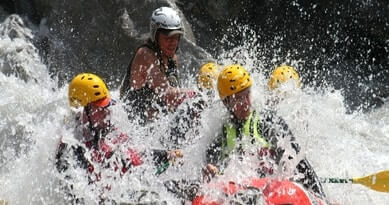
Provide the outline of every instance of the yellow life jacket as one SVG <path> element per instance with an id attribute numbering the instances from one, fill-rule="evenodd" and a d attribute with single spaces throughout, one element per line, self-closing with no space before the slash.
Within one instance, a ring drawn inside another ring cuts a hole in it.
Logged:
<path id="1" fill-rule="evenodd" d="M 245 137 L 249 137 L 253 138 L 252 143 L 257 145 L 261 147 L 265 147 L 267 148 L 269 147 L 269 143 L 262 137 L 258 131 L 258 126 L 259 116 L 253 111 L 246 120 L 243 125 L 243 127 L 239 137 L 241 138 L 241 139 Z M 224 125 L 225 132 L 226 136 L 224 136 L 224 138 L 222 142 L 222 159 L 225 159 L 235 148 L 238 135 L 238 131 L 235 125 L 230 122 Z"/>

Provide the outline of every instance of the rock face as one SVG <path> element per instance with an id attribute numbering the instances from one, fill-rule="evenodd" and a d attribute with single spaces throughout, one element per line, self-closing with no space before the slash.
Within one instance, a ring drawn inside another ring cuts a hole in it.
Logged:
<path id="1" fill-rule="evenodd" d="M 170 6 L 180 9 L 185 17 L 186 33 L 180 47 L 179 54 L 184 75 L 193 74 L 203 61 L 211 59 L 210 54 L 216 58 L 226 50 L 230 50 L 244 44 L 249 47 L 256 61 L 253 66 L 267 74 L 273 67 L 282 63 L 290 63 L 297 67 L 304 83 L 316 86 L 325 86 L 330 85 L 337 89 L 342 88 L 351 110 L 370 107 L 382 104 L 382 99 L 389 96 L 389 31 L 389 8 L 387 0 L 368 1 L 364 0 L 348 0 L 344 1 L 328 0 L 296 0 L 288 2 L 280 0 L 247 0 L 243 1 L 229 0 L 199 0 L 195 1 L 185 0 L 114 0 L 110 1 L 84 0 L 51 1 L 47 0 L 14 0 L 12 1 L 1 1 L 0 5 L 9 13 L 21 14 L 39 25 L 40 31 L 35 40 L 52 72 L 66 82 L 78 72 L 94 72 L 103 76 L 109 82 L 113 82 L 112 87 L 117 87 L 135 50 L 147 36 L 149 31 L 149 18 L 153 10 L 161 6 Z"/>
<path id="2" fill-rule="evenodd" d="M 37 0 L 30 1 L 18 0 L 5 6 L 11 11 L 22 13 L 36 23 L 40 24 L 41 32 L 37 37 L 36 41 L 42 51 L 53 74 L 59 76 L 62 82 L 66 82 L 78 72 L 94 72 L 106 78 L 108 82 L 113 82 L 112 87 L 117 87 L 127 69 L 128 64 L 137 47 L 141 45 L 149 35 L 149 20 L 153 10 L 162 6 L 168 6 L 176 8 L 175 4 L 165 0 L 154 1 L 136 0 L 127 0 L 103 1 L 93 0 L 83 1 L 75 0 L 59 1 Z M 184 17 L 185 35 L 180 46 L 181 63 L 184 75 L 193 73 L 193 69 L 198 68 L 202 60 L 210 57 L 207 53 L 193 43 L 195 40 L 190 27 Z"/>
<path id="3" fill-rule="evenodd" d="M 55 62 L 57 72 L 63 68 L 67 68 L 63 74 L 69 74 L 69 70 L 74 72 L 87 71 L 96 71 L 106 77 L 111 77 L 110 81 L 116 82 L 120 81 L 136 48 L 149 36 L 149 21 L 152 11 L 161 6 L 168 6 L 175 7 L 175 5 L 167 1 L 147 1 L 141 0 L 133 1 L 112 1 L 103 3 L 99 1 L 66 1 L 66 5 L 58 3 L 50 5 L 52 9 L 48 18 L 48 26 L 54 28 L 52 32 L 55 36 L 54 41 L 52 41 L 50 51 L 50 62 Z M 186 42 L 187 47 L 181 45 L 180 56 L 189 56 L 186 52 L 191 52 L 193 45 Z M 186 23 L 185 29 L 186 33 L 183 42 L 188 41 L 194 41 L 190 27 Z M 205 55 L 203 50 L 193 55 L 194 56 Z M 63 42 L 63 45 L 56 45 L 57 42 Z M 186 65 L 186 62 L 182 62 L 181 65 Z M 186 58 L 189 62 L 191 58 Z"/>
<path id="4" fill-rule="evenodd" d="M 25 22 L 19 15 L 14 14 L 8 15 L 0 22 L 0 71 L 1 72 L 6 75 L 13 75 L 25 81 L 36 81 L 34 82 L 44 81 L 44 79 L 50 79 L 45 66 L 41 64 L 39 52 L 33 43 L 34 33 L 29 27 L 34 27 L 31 23 Z"/>

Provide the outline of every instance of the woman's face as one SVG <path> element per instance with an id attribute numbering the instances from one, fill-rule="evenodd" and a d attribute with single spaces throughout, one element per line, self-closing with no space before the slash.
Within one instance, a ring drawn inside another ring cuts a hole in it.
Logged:
<path id="1" fill-rule="evenodd" d="M 161 32 L 158 35 L 158 43 L 162 53 L 168 57 L 172 58 L 175 54 L 177 50 L 180 38 L 180 34 L 176 34 L 169 36 Z"/>

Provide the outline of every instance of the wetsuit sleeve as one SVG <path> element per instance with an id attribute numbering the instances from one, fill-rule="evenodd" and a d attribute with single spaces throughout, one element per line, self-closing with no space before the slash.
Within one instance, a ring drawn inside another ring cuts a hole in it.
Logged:
<path id="1" fill-rule="evenodd" d="M 217 167 L 220 170 L 222 163 L 222 149 L 223 139 L 223 135 L 218 135 L 216 139 L 214 139 L 210 145 L 208 147 L 206 153 L 206 163 L 212 164 Z M 223 134 L 226 132 L 224 128 L 222 130 Z"/>
<path id="2" fill-rule="evenodd" d="M 152 157 L 153 161 L 157 167 L 158 166 L 159 166 L 168 162 L 169 162 L 168 156 L 168 152 L 165 150 L 158 150 L 154 149 L 153 151 L 152 149 Z"/>
<path id="3" fill-rule="evenodd" d="M 55 164 L 57 171 L 61 173 L 62 172 L 67 170 L 69 166 L 69 164 L 67 160 L 65 158 L 65 154 L 67 146 L 67 144 L 62 142 L 59 143 L 55 157 Z"/>
<path id="4" fill-rule="evenodd" d="M 273 111 L 267 111 L 262 114 L 262 118 L 258 125 L 259 131 L 264 138 L 270 143 L 270 149 L 274 150 L 275 156 L 274 156 L 276 164 L 279 164 L 281 160 L 290 160 L 297 159 L 297 155 L 300 150 L 300 148 L 286 122 Z M 303 158 L 296 167 L 296 172 L 305 177 L 296 180 L 301 183 L 305 188 L 309 189 L 322 196 L 325 196 L 324 192 L 319 179 L 316 174 L 314 170 L 307 159 Z M 291 151 L 286 152 L 285 148 Z M 290 144 L 290 147 L 284 147 Z M 287 153 L 289 155 L 284 156 Z"/>
<path id="5" fill-rule="evenodd" d="M 77 165 L 82 168 L 85 169 L 87 169 L 89 165 L 89 161 L 88 160 L 85 156 L 85 154 L 86 150 L 80 145 L 76 145 L 78 146 L 72 146 L 72 149 L 77 161 Z"/>
<path id="6" fill-rule="evenodd" d="M 267 110 L 261 114 L 261 119 L 258 123 L 258 131 L 265 140 L 270 143 L 270 148 L 274 154 L 275 162 L 278 164 L 283 156 L 285 151 L 285 146 L 278 146 L 281 145 L 290 145 L 292 148 L 287 150 L 294 150 L 295 153 L 291 154 L 286 158 L 292 159 L 296 156 L 292 156 L 299 152 L 299 145 L 295 141 L 295 139 L 288 126 L 284 120 L 276 115 L 274 111 Z"/>
<path id="7" fill-rule="evenodd" d="M 302 184 L 303 184 L 304 187 L 311 190 L 322 197 L 325 197 L 324 189 L 323 189 L 319 179 L 313 168 L 310 164 L 308 160 L 305 158 L 303 159 L 302 159 L 296 167 L 298 173 L 304 174 L 304 177 L 296 180 L 298 182 Z"/>
<path id="8" fill-rule="evenodd" d="M 55 158 L 55 162 L 56 168 L 58 172 L 63 172 L 67 170 L 71 164 L 69 163 L 72 163 L 72 167 L 73 166 L 79 167 L 87 170 L 89 162 L 87 160 L 84 155 L 85 153 L 85 149 L 81 146 L 80 145 L 76 146 L 77 145 L 69 146 L 69 145 L 65 143 L 61 143 L 58 147 L 57 152 Z M 72 162 L 76 161 L 74 165 Z"/>

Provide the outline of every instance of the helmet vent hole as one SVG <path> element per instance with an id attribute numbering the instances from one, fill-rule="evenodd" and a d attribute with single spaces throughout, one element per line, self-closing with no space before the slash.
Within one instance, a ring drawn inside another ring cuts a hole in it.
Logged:
<path id="1" fill-rule="evenodd" d="M 93 85 L 93 88 L 99 88 L 99 85 Z"/>
<path id="2" fill-rule="evenodd" d="M 99 96 L 101 93 L 100 92 L 96 92 L 95 95 L 95 96 Z"/>
<path id="3" fill-rule="evenodd" d="M 93 78 L 89 77 L 88 80 L 93 80 Z"/>
<path id="4" fill-rule="evenodd" d="M 82 76 L 81 79 L 82 80 L 86 77 L 84 76 Z"/>
<path id="5" fill-rule="evenodd" d="M 231 90 L 235 90 L 237 88 L 235 86 L 231 86 L 230 88 Z"/>

